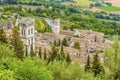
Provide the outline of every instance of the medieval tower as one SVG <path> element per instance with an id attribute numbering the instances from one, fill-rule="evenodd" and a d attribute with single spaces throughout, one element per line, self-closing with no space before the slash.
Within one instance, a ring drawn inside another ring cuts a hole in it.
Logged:
<path id="1" fill-rule="evenodd" d="M 24 51 L 25 49 L 24 57 L 26 54 L 26 47 L 28 51 L 28 53 L 27 55 L 30 55 L 30 51 L 31 45 L 33 45 L 33 49 L 35 52 L 35 40 L 34 27 L 34 19 L 28 18 L 23 18 L 19 20 L 20 31 L 20 35 L 22 39 L 24 46 Z"/>
<path id="2" fill-rule="evenodd" d="M 45 20 L 51 28 L 53 32 L 53 33 L 58 34 L 59 34 L 60 30 L 60 19 L 51 19 L 45 18 Z"/>

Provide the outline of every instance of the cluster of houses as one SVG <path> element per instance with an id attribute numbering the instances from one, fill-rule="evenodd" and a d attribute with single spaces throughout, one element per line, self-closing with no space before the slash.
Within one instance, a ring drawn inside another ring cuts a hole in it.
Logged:
<path id="1" fill-rule="evenodd" d="M 65 37 L 68 41 L 68 46 L 66 46 L 64 47 L 64 51 L 65 53 L 69 53 L 71 58 L 73 61 L 76 60 L 84 62 L 86 62 L 86 59 L 88 55 L 92 56 L 95 52 L 99 52 L 101 54 L 99 54 L 101 59 L 103 59 L 103 54 L 105 47 L 111 44 L 111 42 L 108 42 L 110 41 L 104 38 L 104 34 L 99 32 L 97 32 L 90 30 L 86 30 L 74 29 L 73 31 L 69 30 L 60 30 L 60 19 L 53 19 L 55 20 L 49 19 L 45 19 L 45 20 L 52 29 L 53 33 L 41 33 L 37 32 L 34 28 L 34 19 L 30 18 L 21 18 L 23 19 L 18 19 L 17 18 L 16 23 L 15 25 L 20 27 L 20 35 L 25 47 L 24 47 L 26 51 L 26 48 L 29 48 L 27 49 L 28 51 L 28 56 L 30 53 L 30 48 L 31 44 L 33 44 L 33 48 L 36 53 L 38 53 L 40 46 L 42 50 L 43 53 L 44 49 L 46 49 L 48 56 L 49 54 L 50 49 L 51 51 L 51 44 L 53 44 L 55 40 L 56 41 L 62 41 Z M 81 50 L 77 49 L 76 49 L 73 47 L 75 42 L 79 42 L 80 44 L 80 46 Z M 11 29 L 7 29 L 5 30 L 8 36 L 9 34 L 10 36 Z M 11 24 L 10 26 L 12 26 Z"/>

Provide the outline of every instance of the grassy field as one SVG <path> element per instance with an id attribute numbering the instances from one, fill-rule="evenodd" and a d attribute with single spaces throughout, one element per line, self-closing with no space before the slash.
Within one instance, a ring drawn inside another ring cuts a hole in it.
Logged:
<path id="1" fill-rule="evenodd" d="M 112 6 L 105 6 L 101 7 L 97 7 L 101 9 L 109 12 L 120 11 L 120 7 Z"/>
<path id="2" fill-rule="evenodd" d="M 81 6 L 89 6 L 90 2 L 89 0 L 76 0 L 77 4 Z"/>
<path id="3" fill-rule="evenodd" d="M 74 3 L 70 2 L 65 2 L 62 4 L 69 5 L 75 5 L 85 7 L 87 7 L 91 4 L 89 3 L 93 3 L 91 1 L 87 0 L 75 0 L 75 2 Z"/>

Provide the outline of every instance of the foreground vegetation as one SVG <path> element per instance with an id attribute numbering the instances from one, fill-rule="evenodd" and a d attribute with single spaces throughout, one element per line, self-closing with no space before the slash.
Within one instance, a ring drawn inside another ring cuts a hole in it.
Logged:
<path id="1" fill-rule="evenodd" d="M 78 62 L 75 62 L 71 63 L 71 60 L 69 54 L 65 55 L 64 50 L 62 45 L 60 51 L 58 49 L 56 45 L 54 45 L 51 49 L 49 57 L 46 56 L 46 51 L 43 53 L 41 53 L 41 47 L 39 50 L 39 56 L 35 56 L 36 52 L 35 54 L 31 46 L 30 56 L 26 55 L 26 57 L 23 56 L 23 46 L 20 38 L 19 33 L 15 27 L 14 27 L 12 32 L 12 36 L 10 39 L 6 38 L 5 34 L 3 29 L 0 29 L 0 79 L 3 80 L 115 80 L 120 79 L 120 69 L 119 71 L 120 65 L 119 66 L 120 56 L 120 44 L 118 38 L 118 36 L 114 37 L 114 43 L 110 47 L 105 49 L 104 56 L 104 60 L 101 64 L 97 51 L 94 55 L 94 56 L 93 60 L 88 54 L 87 64 L 86 62 L 85 67 L 82 63 Z M 44 53 L 44 57 L 40 55 Z M 13 43 L 16 42 L 16 44 Z M 27 52 L 26 53 L 27 55 Z"/>

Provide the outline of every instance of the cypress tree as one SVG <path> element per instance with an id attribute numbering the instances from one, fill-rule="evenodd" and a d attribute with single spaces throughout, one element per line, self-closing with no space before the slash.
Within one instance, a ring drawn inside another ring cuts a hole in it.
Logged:
<path id="1" fill-rule="evenodd" d="M 50 54 L 49 61 L 53 61 L 54 60 L 58 57 L 58 53 L 59 49 L 55 46 L 53 46 L 51 51 Z"/>
<path id="2" fill-rule="evenodd" d="M 85 72 L 90 70 L 91 66 L 90 65 L 90 56 L 88 54 L 87 62 L 85 66 Z"/>
<path id="3" fill-rule="evenodd" d="M 20 59 L 22 59 L 24 56 L 24 51 L 23 42 L 21 40 L 20 35 L 16 27 L 15 26 L 12 30 L 12 34 L 10 39 L 11 41 L 10 42 L 13 48 L 14 48 L 14 52 L 15 52 L 17 57 Z"/>
<path id="4" fill-rule="evenodd" d="M 77 49 L 81 50 L 80 49 L 80 43 L 79 42 L 75 42 L 74 44 L 74 48 Z"/>
<path id="5" fill-rule="evenodd" d="M 46 48 L 44 51 L 44 59 L 46 60 L 47 59 Z"/>
<path id="6" fill-rule="evenodd" d="M 35 55 L 33 48 L 33 44 L 31 44 L 30 55 L 32 59 Z"/>
<path id="7" fill-rule="evenodd" d="M 41 46 L 39 49 L 39 56 L 41 60 L 42 58 Z"/>
<path id="8" fill-rule="evenodd" d="M 61 41 L 59 40 L 58 42 L 58 46 L 60 46 L 61 45 Z"/>
<path id="9" fill-rule="evenodd" d="M 65 58 L 64 48 L 62 44 L 61 46 L 60 55 L 60 60 L 62 60 L 62 62 Z"/>
<path id="10" fill-rule="evenodd" d="M 3 28 L 1 28 L 0 31 L 0 42 L 5 43 L 7 43 L 7 40 L 6 35 Z"/>
<path id="11" fill-rule="evenodd" d="M 102 65 L 101 67 L 100 59 L 99 61 L 98 53 L 97 53 L 94 55 L 92 68 L 94 73 L 94 76 L 96 76 L 101 73 L 104 73 L 104 69 Z"/>
<path id="12" fill-rule="evenodd" d="M 64 38 L 62 42 L 62 45 L 67 46 L 68 46 L 68 43 L 66 38 Z"/>
<path id="13" fill-rule="evenodd" d="M 26 45 L 26 52 L 25 56 L 28 56 L 28 49 Z"/>
<path id="14" fill-rule="evenodd" d="M 54 40 L 54 46 L 58 45 L 57 44 L 56 40 Z"/>
<path id="15" fill-rule="evenodd" d="M 67 52 L 66 61 L 69 65 L 71 62 L 70 56 Z"/>

